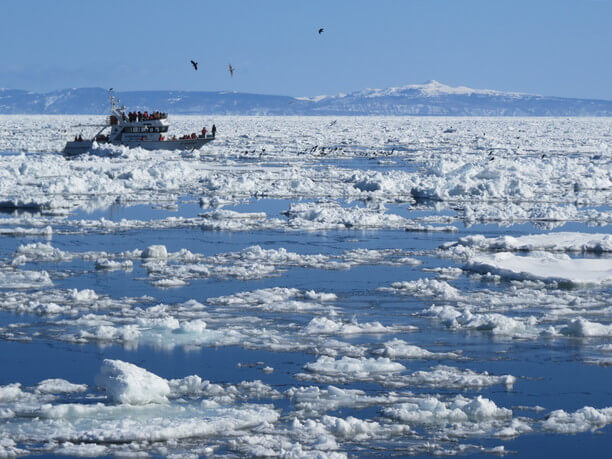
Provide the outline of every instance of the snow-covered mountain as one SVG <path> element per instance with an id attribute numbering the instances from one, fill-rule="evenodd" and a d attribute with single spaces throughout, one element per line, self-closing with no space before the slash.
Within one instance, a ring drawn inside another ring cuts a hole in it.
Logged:
<path id="1" fill-rule="evenodd" d="M 612 101 L 553 97 L 462 87 L 451 87 L 435 81 L 425 83 L 382 89 L 366 89 L 348 94 L 297 98 L 286 96 L 253 94 L 222 91 L 214 92 L 192 91 L 137 91 L 115 92 L 116 96 L 131 110 L 160 110 L 175 114 L 293 115 L 441 115 L 464 116 L 612 116 Z M 49 114 L 106 114 L 108 110 L 108 91 L 100 88 L 81 88 L 55 91 L 47 93 L 37 93 L 21 90 L 0 90 L 0 113 Z"/>

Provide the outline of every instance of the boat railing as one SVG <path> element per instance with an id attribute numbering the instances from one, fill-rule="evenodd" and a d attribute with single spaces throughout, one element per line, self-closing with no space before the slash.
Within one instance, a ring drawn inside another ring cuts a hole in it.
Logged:
<path id="1" fill-rule="evenodd" d="M 107 125 L 113 126 L 120 124 L 120 119 L 122 124 L 133 124 L 153 121 L 166 120 L 168 117 L 167 113 L 163 113 L 159 112 L 161 113 L 147 116 L 149 117 L 133 118 L 128 117 L 130 116 L 123 116 L 111 115 L 106 118 Z"/>

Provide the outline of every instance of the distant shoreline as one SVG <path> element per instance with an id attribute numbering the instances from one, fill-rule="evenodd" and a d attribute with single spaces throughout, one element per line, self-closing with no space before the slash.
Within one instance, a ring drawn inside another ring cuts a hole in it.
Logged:
<path id="1" fill-rule="evenodd" d="M 564 98 L 447 86 L 437 82 L 429 82 L 425 84 L 383 89 L 368 89 L 347 94 L 309 98 L 219 91 L 125 91 L 112 93 L 131 110 L 160 110 L 172 115 L 241 116 L 422 116 L 442 117 L 446 116 L 493 117 L 612 117 L 612 101 L 592 99 Z M 0 89 L 0 114 L 24 114 L 107 115 L 109 106 L 109 91 L 102 88 L 79 88 L 42 93 L 19 90 Z"/>

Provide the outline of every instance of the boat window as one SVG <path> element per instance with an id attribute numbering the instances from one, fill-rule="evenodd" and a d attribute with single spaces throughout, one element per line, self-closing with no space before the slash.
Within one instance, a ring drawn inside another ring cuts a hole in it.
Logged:
<path id="1" fill-rule="evenodd" d="M 168 126 L 161 126 L 160 131 L 161 132 L 167 132 L 168 130 Z"/>

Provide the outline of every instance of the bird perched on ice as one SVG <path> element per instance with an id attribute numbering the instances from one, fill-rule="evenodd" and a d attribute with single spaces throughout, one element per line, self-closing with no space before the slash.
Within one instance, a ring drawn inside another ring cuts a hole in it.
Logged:
<path id="1" fill-rule="evenodd" d="M 231 77 L 233 77 L 233 76 L 235 69 L 231 64 L 228 64 L 228 69 Z"/>
<path id="2" fill-rule="evenodd" d="M 324 32 L 324 28 L 319 28 L 318 30 L 318 34 L 322 34 Z"/>
<path id="3" fill-rule="evenodd" d="M 190 61 L 192 65 L 197 72 L 198 69 L 198 63 L 193 60 Z"/>

